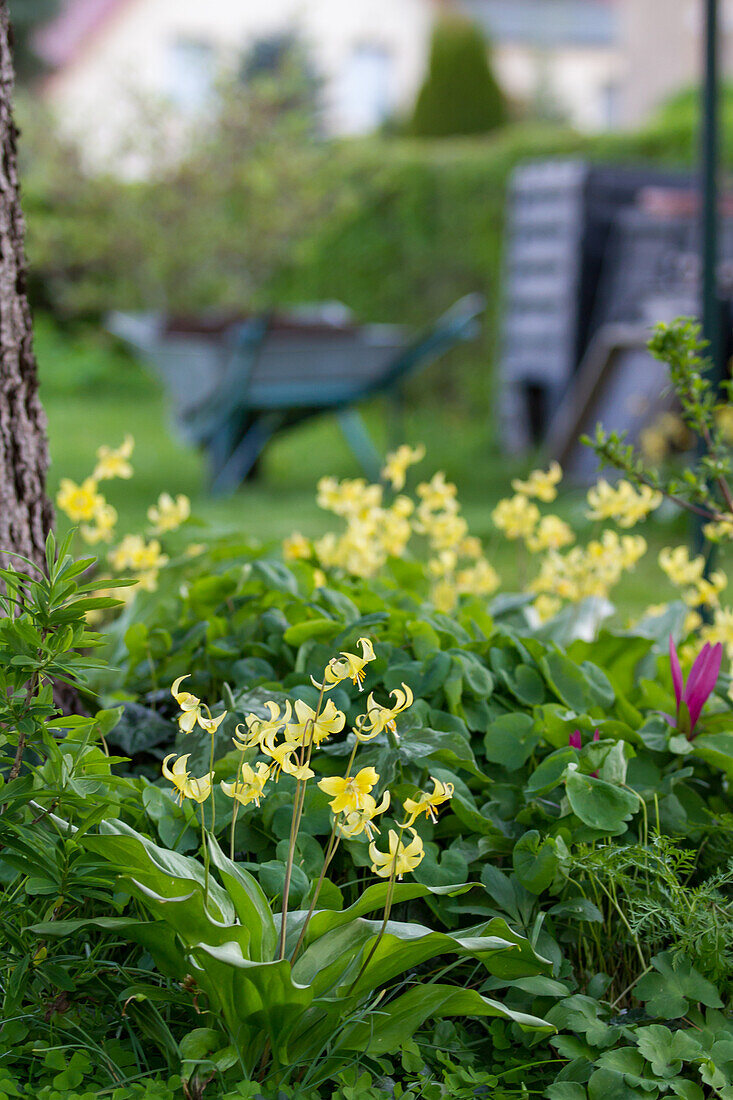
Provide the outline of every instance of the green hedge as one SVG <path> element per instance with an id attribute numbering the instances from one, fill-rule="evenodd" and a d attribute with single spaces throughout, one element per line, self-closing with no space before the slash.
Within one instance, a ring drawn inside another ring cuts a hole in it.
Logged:
<path id="1" fill-rule="evenodd" d="M 620 163 L 693 164 L 696 147 L 696 102 L 690 94 L 676 98 L 652 126 L 639 133 L 588 137 L 543 125 L 513 125 L 487 137 L 432 140 L 378 138 L 335 143 L 327 156 L 313 162 L 303 187 L 311 204 L 313 187 L 323 189 L 317 217 L 303 217 L 301 230 L 288 236 L 288 247 L 272 259 L 256 299 L 245 274 L 248 243 L 256 237 L 259 226 L 247 226 L 247 210 L 236 194 L 207 184 L 198 199 L 194 180 L 207 179 L 200 165 L 193 174 L 135 184 L 85 178 L 68 154 L 41 157 L 28 150 L 25 180 L 28 248 L 37 302 L 65 314 L 98 313 L 110 308 L 149 308 L 165 304 L 184 310 L 232 306 L 243 308 L 336 298 L 350 306 L 361 319 L 424 324 L 468 291 L 483 290 L 490 304 L 483 346 L 455 354 L 442 378 L 488 380 L 485 364 L 493 359 L 501 294 L 501 263 L 507 181 L 514 166 L 530 157 L 573 156 Z M 724 113 L 725 163 L 733 165 L 733 96 L 726 96 Z M 296 203 L 292 172 L 288 175 L 290 197 L 273 193 L 273 203 Z M 236 192 L 237 172 L 231 173 L 231 189 Z"/>

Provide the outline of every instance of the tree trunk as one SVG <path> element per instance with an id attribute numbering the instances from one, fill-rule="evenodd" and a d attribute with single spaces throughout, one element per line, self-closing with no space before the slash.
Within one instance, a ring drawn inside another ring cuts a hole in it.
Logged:
<path id="1" fill-rule="evenodd" d="M 32 345 L 32 321 L 26 294 L 26 265 L 24 249 L 24 222 L 20 202 L 16 143 L 17 133 L 12 112 L 14 77 L 11 28 L 6 0 L 0 0 L 0 554 L 8 564 L 3 552 L 14 551 L 40 564 L 43 560 L 45 538 L 53 520 L 52 507 L 46 495 L 45 482 L 48 465 L 48 453 L 45 416 L 38 395 L 37 367 Z"/>

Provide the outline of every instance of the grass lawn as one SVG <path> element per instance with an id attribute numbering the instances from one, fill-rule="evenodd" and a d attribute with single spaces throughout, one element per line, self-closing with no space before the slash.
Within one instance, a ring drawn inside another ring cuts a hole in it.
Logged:
<path id="1" fill-rule="evenodd" d="M 39 340 L 41 391 L 48 417 L 52 464 L 49 485 L 54 495 L 61 476 L 80 480 L 91 472 L 99 444 L 118 445 L 127 431 L 135 435 L 134 479 L 109 485 L 109 498 L 120 514 L 120 532 L 141 530 L 147 508 L 162 491 L 187 494 L 192 500 L 194 517 L 221 530 L 237 530 L 263 542 L 278 541 L 296 529 L 311 537 L 339 527 L 339 520 L 316 508 L 315 484 L 322 475 L 359 476 L 361 472 L 332 417 L 320 417 L 276 439 L 266 453 L 261 476 L 229 498 L 212 499 L 207 493 L 204 457 L 174 437 L 161 391 L 140 369 L 121 359 L 117 369 L 125 372 L 118 385 L 111 384 L 109 371 L 75 385 L 67 378 L 61 386 L 53 375 L 44 387 L 51 349 Z M 523 563 L 515 545 L 492 533 L 490 513 L 497 500 L 510 491 L 511 477 L 526 471 L 496 452 L 492 423 L 435 408 L 415 410 L 405 416 L 405 440 L 426 443 L 428 455 L 418 472 L 427 476 L 439 468 L 458 484 L 460 498 L 472 532 L 485 539 L 489 558 L 502 576 L 504 590 L 517 589 Z M 648 523 L 641 529 L 650 544 L 650 552 L 617 590 L 617 604 L 625 614 L 672 597 L 672 590 L 655 562 L 660 546 L 686 540 L 686 527 L 678 518 L 670 523 Z M 590 534 L 592 526 L 583 518 L 583 493 L 564 492 L 556 509 L 580 532 Z M 387 449 L 386 408 L 377 401 L 365 411 L 368 423 L 380 447 Z"/>

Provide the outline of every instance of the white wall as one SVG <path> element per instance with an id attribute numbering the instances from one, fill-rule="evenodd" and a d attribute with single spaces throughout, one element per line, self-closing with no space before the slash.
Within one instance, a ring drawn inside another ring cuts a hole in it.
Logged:
<path id="1" fill-rule="evenodd" d="M 183 108 L 192 106 L 205 88 L 208 62 L 206 46 L 210 48 L 213 67 L 232 63 L 258 39 L 288 31 L 297 31 L 308 46 L 317 71 L 324 80 L 325 124 L 331 133 L 350 134 L 372 130 L 382 115 L 409 107 L 421 79 L 427 54 L 432 16 L 431 0 L 126 0 L 89 41 L 73 63 L 46 81 L 46 98 L 54 105 L 65 128 L 76 135 L 93 160 L 115 155 L 133 129 L 137 109 L 147 101 L 172 97 Z"/>
<path id="2" fill-rule="evenodd" d="M 554 108 L 575 127 L 587 131 L 596 131 L 613 128 L 618 124 L 614 107 L 620 77 L 621 61 L 618 51 L 614 49 L 568 47 L 540 54 L 536 49 L 519 44 L 507 44 L 494 47 L 494 62 L 498 79 L 507 94 L 520 103 L 531 105 L 536 102 L 538 95 L 549 93 L 551 101 L 550 107 Z"/>

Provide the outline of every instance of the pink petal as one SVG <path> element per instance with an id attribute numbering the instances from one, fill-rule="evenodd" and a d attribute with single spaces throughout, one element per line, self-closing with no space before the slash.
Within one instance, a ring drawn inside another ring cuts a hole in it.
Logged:
<path id="1" fill-rule="evenodd" d="M 582 748 L 582 740 L 580 731 L 577 730 L 569 735 L 568 742 L 569 746 L 579 750 Z"/>
<path id="2" fill-rule="evenodd" d="M 596 729 L 593 736 L 593 741 L 595 742 L 600 740 L 600 733 L 598 729 Z"/>
<path id="3" fill-rule="evenodd" d="M 683 678 L 679 660 L 672 636 L 670 633 L 669 640 L 669 648 L 670 662 L 673 684 L 678 709 L 683 696 Z"/>
<path id="4" fill-rule="evenodd" d="M 694 662 L 685 686 L 683 694 L 683 699 L 687 701 L 698 685 L 699 679 L 705 668 L 708 662 L 711 649 L 710 643 L 706 643 L 698 654 Z"/>
<path id="5" fill-rule="evenodd" d="M 687 702 L 690 712 L 691 728 L 694 729 L 705 703 L 714 690 L 718 677 L 722 660 L 722 643 L 717 643 L 714 647 L 706 646 L 705 660 L 700 669 L 691 690 L 689 682 L 686 690 Z M 700 656 L 695 664 L 700 661 Z"/>

